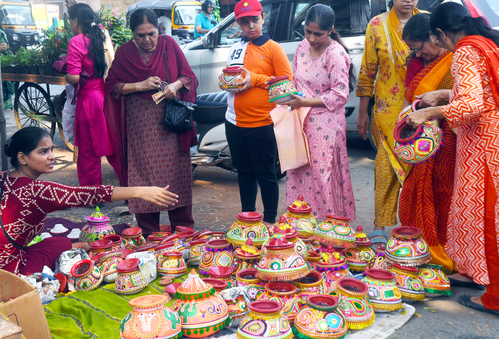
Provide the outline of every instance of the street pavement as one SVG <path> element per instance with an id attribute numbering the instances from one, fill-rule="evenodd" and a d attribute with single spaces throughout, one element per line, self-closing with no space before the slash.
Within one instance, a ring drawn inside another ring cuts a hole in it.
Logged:
<path id="1" fill-rule="evenodd" d="M 457 303 L 457 296 L 467 294 L 475 296 L 481 295 L 481 291 L 462 288 L 452 288 L 453 295 L 449 297 L 430 298 L 421 302 L 410 302 L 416 309 L 416 314 L 401 328 L 388 338 L 421 339 L 433 338 L 442 339 L 499 339 L 499 317 L 468 309 Z M 240 210 L 239 197 L 236 174 L 219 168 L 207 167 L 198 167 L 193 174 L 193 211 L 197 230 L 209 229 L 216 230 L 227 230 L 236 219 L 236 215 Z M 375 152 L 370 145 L 355 134 L 348 135 L 348 150 L 356 207 L 356 220 L 351 224 L 355 227 L 361 224 L 368 235 L 373 229 L 374 207 L 374 178 L 373 173 Z M 49 180 L 71 185 L 78 185 L 76 167 L 72 162 L 72 153 L 62 144 L 62 140 L 56 129 L 55 141 L 56 167 L 52 174 L 42 176 L 40 179 Z M 100 209 L 111 217 L 111 223 L 123 223 L 136 224 L 133 216 L 128 214 L 120 215 L 115 214 L 116 207 L 124 208 L 124 204 L 120 202 L 113 202 Z M 85 222 L 84 217 L 92 212 L 92 208 L 77 208 L 51 213 L 49 217 L 63 217 L 74 221 Z M 117 185 L 118 181 L 107 161 L 103 159 L 103 184 Z M 285 214 L 285 178 L 279 181 L 280 195 L 279 215 Z M 17 130 L 12 110 L 6 110 L 6 115 L 9 137 Z M 168 223 L 167 213 L 161 213 L 161 223 Z M 259 198 L 256 211 L 262 212 L 263 208 Z M 53 94 L 59 93 L 51 89 Z M 60 86 L 55 88 L 62 90 Z"/>

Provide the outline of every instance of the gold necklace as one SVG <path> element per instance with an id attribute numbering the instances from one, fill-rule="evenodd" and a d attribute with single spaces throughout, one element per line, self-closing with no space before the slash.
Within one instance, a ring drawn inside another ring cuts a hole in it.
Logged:
<path id="1" fill-rule="evenodd" d="M 21 173 L 23 173 L 21 174 L 33 180 L 37 179 L 35 177 L 35 179 L 31 177 L 19 168 L 15 168 L 17 169 L 13 172 L 17 171 Z"/>

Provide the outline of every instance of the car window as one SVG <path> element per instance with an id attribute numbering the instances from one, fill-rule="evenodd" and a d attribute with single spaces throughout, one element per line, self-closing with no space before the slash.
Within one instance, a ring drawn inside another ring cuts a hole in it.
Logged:
<path id="1" fill-rule="evenodd" d="M 262 29 L 263 33 L 268 33 L 272 37 L 275 30 L 277 20 L 276 19 L 283 4 L 265 4 L 262 8 L 266 16 L 264 22 Z M 231 45 L 240 40 L 243 34 L 236 21 L 231 21 L 233 22 L 229 24 L 221 30 L 221 38 L 220 45 Z"/>
<path id="2" fill-rule="evenodd" d="M 473 16 L 477 16 L 477 15 L 485 17 L 489 23 L 493 27 L 499 27 L 499 1 L 495 0 L 465 0 L 465 2 L 469 8 L 470 12 Z"/>
<path id="3" fill-rule="evenodd" d="M 342 36 L 360 35 L 365 34 L 370 18 L 370 0 L 352 0 L 348 1 L 342 0 L 298 0 L 296 4 L 294 21 L 293 22 L 293 40 L 300 40 L 304 39 L 304 22 L 306 14 L 309 8 L 320 3 L 330 6 L 334 10 L 336 15 L 335 24 L 336 31 Z"/>

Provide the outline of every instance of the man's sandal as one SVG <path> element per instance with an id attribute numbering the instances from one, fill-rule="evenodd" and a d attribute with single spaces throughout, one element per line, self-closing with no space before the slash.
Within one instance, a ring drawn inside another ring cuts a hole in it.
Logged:
<path id="1" fill-rule="evenodd" d="M 385 244 L 385 246 L 387 242 L 386 238 L 386 234 L 384 230 L 375 230 L 370 234 L 369 238 L 372 244 L 371 243 L 371 247 L 375 252 L 378 246 L 375 246 L 375 244 Z"/>

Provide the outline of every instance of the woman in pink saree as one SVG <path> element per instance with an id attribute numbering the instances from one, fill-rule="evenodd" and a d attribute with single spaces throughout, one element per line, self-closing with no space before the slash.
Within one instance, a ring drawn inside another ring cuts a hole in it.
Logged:
<path id="1" fill-rule="evenodd" d="M 79 3 L 70 7 L 68 11 L 70 20 L 70 26 L 75 36 L 69 41 L 67 57 L 67 71 L 66 80 L 77 87 L 75 93 L 77 100 L 75 118 L 75 157 L 79 182 L 81 186 L 102 185 L 101 156 L 108 156 L 114 153 L 114 141 L 108 130 L 103 110 L 104 102 L 104 75 L 107 69 L 104 46 L 105 34 L 102 28 L 94 22 L 94 12 L 87 4 Z"/>

